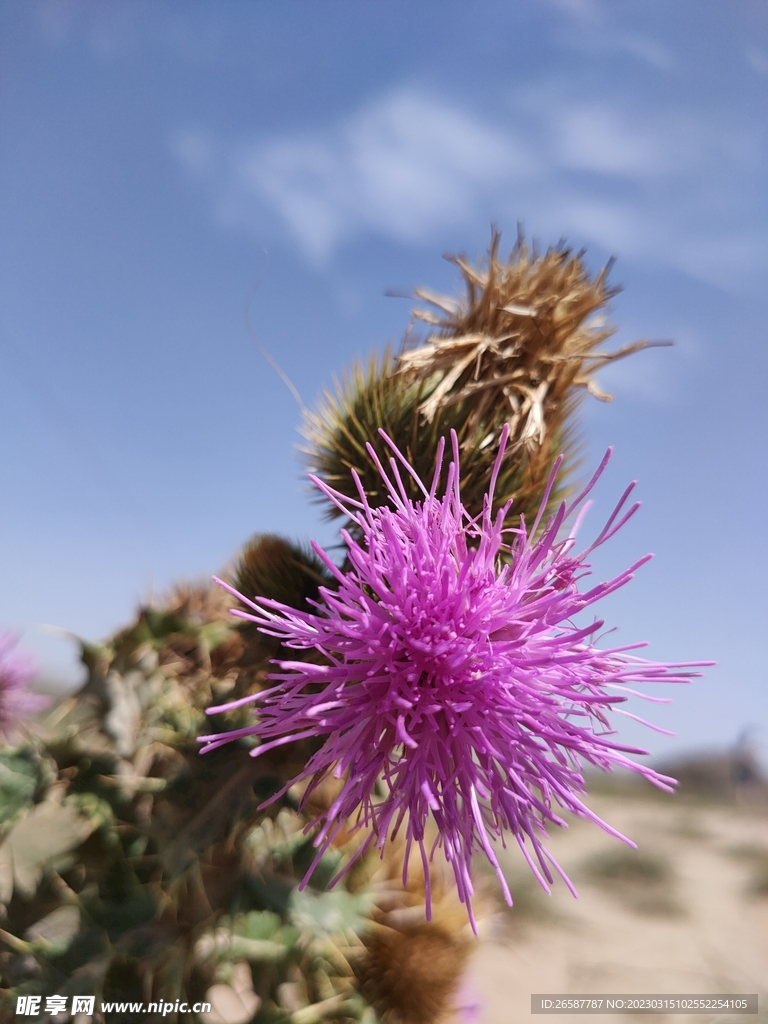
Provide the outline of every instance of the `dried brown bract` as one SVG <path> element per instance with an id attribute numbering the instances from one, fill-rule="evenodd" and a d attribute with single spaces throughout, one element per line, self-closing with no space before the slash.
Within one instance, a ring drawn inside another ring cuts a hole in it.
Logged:
<path id="1" fill-rule="evenodd" d="M 473 265 L 463 256 L 445 257 L 459 268 L 466 288 L 465 298 L 459 301 L 420 288 L 415 294 L 434 308 L 414 310 L 413 318 L 434 328 L 419 347 L 405 351 L 397 358 L 400 372 L 419 382 L 437 381 L 419 408 L 426 421 L 431 422 L 443 407 L 471 401 L 468 418 L 472 430 L 504 410 L 512 440 L 532 452 L 543 449 L 548 436 L 562 432 L 585 389 L 604 402 L 612 399 L 596 385 L 595 374 L 605 365 L 656 343 L 642 340 L 608 353 L 597 348 L 616 331 L 599 313 L 620 288 L 607 286 L 610 263 L 593 278 L 583 262 L 584 251 L 576 253 L 563 246 L 551 248 L 542 256 L 519 235 L 506 263 L 499 257 L 500 233 L 494 229 L 487 259 Z"/>

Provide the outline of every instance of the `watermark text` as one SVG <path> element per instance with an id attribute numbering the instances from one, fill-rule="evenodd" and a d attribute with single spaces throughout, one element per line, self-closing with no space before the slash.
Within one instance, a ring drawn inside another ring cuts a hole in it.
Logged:
<path id="1" fill-rule="evenodd" d="M 198 1002 L 191 1004 L 185 1001 L 163 1001 L 144 1003 L 99 1001 L 93 996 L 73 996 L 69 997 L 57 995 L 43 996 L 28 995 L 17 997 L 15 1015 L 25 1017 L 37 1017 L 43 1015 L 55 1018 L 60 1015 L 63 1021 L 70 1013 L 73 1017 L 78 1014 L 92 1017 L 98 1014 L 102 1017 L 108 1014 L 128 1013 L 161 1015 L 209 1012 L 212 1004 L 205 1002 Z"/>
<path id="2" fill-rule="evenodd" d="M 703 1013 L 758 1014 L 758 994 L 712 994 L 700 995 L 678 994 L 598 994 L 531 994 L 531 1014 L 699 1014 Z"/>

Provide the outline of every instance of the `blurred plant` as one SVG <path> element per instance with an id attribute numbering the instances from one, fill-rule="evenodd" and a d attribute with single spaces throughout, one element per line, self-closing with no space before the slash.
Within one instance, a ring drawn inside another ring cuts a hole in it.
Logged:
<path id="1" fill-rule="evenodd" d="M 141 609 L 134 622 L 101 645 L 81 645 L 88 678 L 80 692 L 53 710 L 34 737 L 0 751 L 0 995 L 9 1016 L 19 995 L 93 995 L 111 1001 L 211 1001 L 209 1024 L 351 1022 L 405 1024 L 442 1024 L 451 1018 L 471 943 L 449 865 L 431 866 L 432 922 L 426 922 L 426 867 L 402 839 L 370 851 L 352 819 L 337 830 L 318 858 L 316 819 L 329 814 L 341 791 L 339 781 L 291 785 L 323 745 L 314 735 L 252 758 L 250 699 L 263 692 L 271 658 L 284 662 L 289 654 L 280 637 L 265 636 L 254 623 L 229 617 L 226 596 L 217 587 L 180 586 L 161 605 Z M 422 477 L 430 477 L 438 439 L 455 428 L 461 450 L 463 503 L 472 516 L 481 516 L 502 429 L 509 423 L 511 455 L 500 468 L 494 494 L 495 509 L 515 498 L 515 513 L 554 508 L 563 490 L 546 486 L 558 451 L 574 466 L 572 414 L 595 369 L 629 350 L 601 356 L 596 347 L 611 333 L 593 319 L 612 293 L 603 273 L 591 279 L 580 257 L 560 248 L 538 257 L 519 240 L 507 264 L 498 259 L 498 236 L 494 236 L 487 263 L 474 267 L 457 260 L 467 286 L 467 299 L 453 306 L 440 299 L 424 345 L 361 371 L 309 421 L 310 458 L 326 483 L 354 501 L 349 468 L 357 467 L 372 509 L 387 502 L 386 486 L 366 455 L 367 441 L 383 456 L 382 426 Z M 316 554 L 279 537 L 260 535 L 246 544 L 227 580 L 248 597 L 276 600 L 304 616 L 339 583 L 339 571 Z M 18 664 L 5 654 L 0 725 L 30 710 Z M 245 731 L 236 745 L 199 757 L 197 738 L 207 727 L 203 708 L 230 705 L 212 724 L 219 732 Z M 310 648 L 290 653 L 294 664 L 319 667 L 322 655 Z M 404 479 L 408 496 L 418 498 L 416 482 Z M 341 871 L 343 880 L 330 892 L 329 881 Z"/>
<path id="2" fill-rule="evenodd" d="M 588 881 L 599 885 L 633 912 L 645 916 L 663 916 L 668 917 L 682 915 L 684 910 L 677 897 L 675 873 L 671 864 L 665 856 L 647 850 L 623 849 L 595 853 L 585 861 L 581 869 Z"/>
<path id="3" fill-rule="evenodd" d="M 763 898 L 768 897 L 768 855 L 764 855 L 755 865 L 754 871 L 747 891 L 751 895 Z"/>
<path id="4" fill-rule="evenodd" d="M 159 608 L 143 608 L 135 622 L 102 646 L 83 645 L 82 656 L 90 674 L 80 693 L 57 708 L 44 726 L 45 742 L 0 751 L 0 903 L 5 908 L 0 930 L 2 989 L 9 1014 L 18 995 L 96 995 L 100 1001 L 211 1001 L 210 1021 L 375 1021 L 376 1014 L 360 989 L 359 974 L 385 1014 L 389 1007 L 374 949 L 369 954 L 363 940 L 375 921 L 400 935 L 391 912 L 406 904 L 424 921 L 424 887 L 407 892 L 392 880 L 402 876 L 402 849 L 364 860 L 342 888 L 326 893 L 327 882 L 358 844 L 344 835 L 316 866 L 307 891 L 296 888 L 316 854 L 305 828 L 313 816 L 297 812 L 298 793 L 290 792 L 266 814 L 258 806 L 301 769 L 312 750 L 306 746 L 255 762 L 244 748 L 200 758 L 196 738 L 205 726 L 204 707 L 260 688 L 270 657 L 280 652 L 280 646 L 227 616 L 225 595 L 217 588 L 181 587 Z M 247 545 L 240 560 L 258 574 L 258 550 L 272 566 L 282 553 L 296 568 L 297 549 L 275 537 Z M 464 963 L 469 951 L 462 924 L 454 918 L 452 930 L 442 926 L 443 943 L 456 950 L 451 963 Z M 292 592 L 282 577 L 279 592 L 301 608 L 305 601 L 304 572 L 297 569 Z M 446 1011 L 457 979 L 451 977 L 428 1005 Z M 403 983 L 412 990 L 426 964 L 415 964 Z M 245 719 L 234 712 L 221 721 L 235 726 Z M 447 890 L 442 902 L 458 907 L 456 895 Z"/>

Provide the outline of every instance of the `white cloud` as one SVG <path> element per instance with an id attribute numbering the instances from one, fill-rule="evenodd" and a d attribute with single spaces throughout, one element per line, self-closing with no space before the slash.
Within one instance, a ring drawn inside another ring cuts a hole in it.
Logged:
<path id="1" fill-rule="evenodd" d="M 765 268 L 768 252 L 753 212 L 760 204 L 764 141 L 753 125 L 732 123 L 723 116 L 678 105 L 639 111 L 621 96 L 596 99 L 575 95 L 572 83 L 556 82 L 514 96 L 508 112 L 492 122 L 414 90 L 401 90 L 362 106 L 355 115 L 325 127 L 247 144 L 223 144 L 202 131 L 182 133 L 174 141 L 175 154 L 194 176 L 206 180 L 213 193 L 215 217 L 220 224 L 250 228 L 262 235 L 276 225 L 289 232 L 307 259 L 319 265 L 347 241 L 368 233 L 412 245 L 439 236 L 452 227 L 497 219 L 524 220 L 541 230 L 623 254 L 666 263 L 702 279 L 728 287 Z"/>
<path id="2" fill-rule="evenodd" d="M 606 103 L 577 105 L 564 108 L 561 102 L 549 119 L 556 159 L 563 166 L 577 169 L 617 175 L 641 173 L 646 174 L 659 173 L 668 156 L 657 133 L 639 128 L 622 117 L 620 111 L 613 109 Z"/>
<path id="3" fill-rule="evenodd" d="M 610 175 L 620 180 L 642 180 L 706 174 L 717 164 L 729 165 L 732 173 L 760 160 L 760 146 L 751 126 L 740 126 L 720 114 L 671 104 L 665 107 L 641 108 L 619 96 L 598 99 L 580 98 L 561 80 L 539 89 L 520 93 L 513 98 L 513 110 L 527 116 L 537 124 L 548 162 L 559 167 Z"/>
<path id="4" fill-rule="evenodd" d="M 557 234 L 565 232 L 625 256 L 633 256 L 672 266 L 700 279 L 729 289 L 753 285 L 768 263 L 768 243 L 764 236 L 764 195 L 765 131 L 754 124 L 732 122 L 723 114 L 672 104 L 664 108 L 638 109 L 623 98 L 575 99 L 565 82 L 513 97 L 513 115 L 527 117 L 539 163 L 548 170 L 532 203 L 542 211 L 544 226 Z"/>
<path id="5" fill-rule="evenodd" d="M 469 221 L 476 213 L 478 197 L 511 177 L 531 173 L 531 158 L 510 134 L 489 126 L 447 104 L 412 91 L 402 91 L 366 106 L 351 118 L 327 130 L 274 139 L 261 144 L 233 147 L 228 158 L 226 197 L 218 212 L 226 218 L 253 215 L 255 201 L 268 204 L 283 220 L 306 255 L 315 262 L 322 262 L 340 242 L 365 229 L 405 242 L 419 242 L 441 225 Z M 196 134 L 178 140 L 175 151 L 190 168 L 199 171 L 202 161 L 210 162 L 211 143 Z"/>

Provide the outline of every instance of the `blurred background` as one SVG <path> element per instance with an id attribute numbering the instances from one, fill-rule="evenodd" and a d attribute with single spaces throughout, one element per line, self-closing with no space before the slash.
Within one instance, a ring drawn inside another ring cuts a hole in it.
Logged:
<path id="1" fill-rule="evenodd" d="M 502 228 L 502 250 L 513 246 L 518 223 L 545 248 L 564 237 L 597 270 L 616 255 L 612 280 L 625 288 L 612 304 L 618 344 L 642 337 L 674 340 L 675 346 L 642 352 L 602 374 L 614 404 L 585 400 L 582 420 L 585 471 L 613 444 L 616 454 L 584 531 L 597 530 L 629 479 L 638 478 L 643 511 L 596 559 L 596 573 L 616 572 L 649 550 L 658 557 L 603 608 L 622 641 L 649 640 L 654 659 L 716 659 L 719 665 L 651 715 L 675 740 L 630 725 L 624 734 L 662 756 L 750 743 L 767 759 L 768 721 L 764 659 L 765 563 L 768 200 L 768 8 L 763 0 L 623 0 L 477 0 L 270 0 L 263 2 L 30 0 L 0 6 L 0 626 L 20 631 L 22 645 L 35 651 L 46 687 L 71 690 L 82 677 L 72 642 L 49 626 L 98 640 L 175 580 L 212 574 L 257 530 L 334 543 L 335 532 L 310 500 L 298 451 L 301 408 L 249 335 L 244 314 L 308 407 L 352 361 L 400 340 L 409 320 L 413 287 L 457 291 L 457 275 L 442 252 L 483 253 L 493 223 Z"/>

